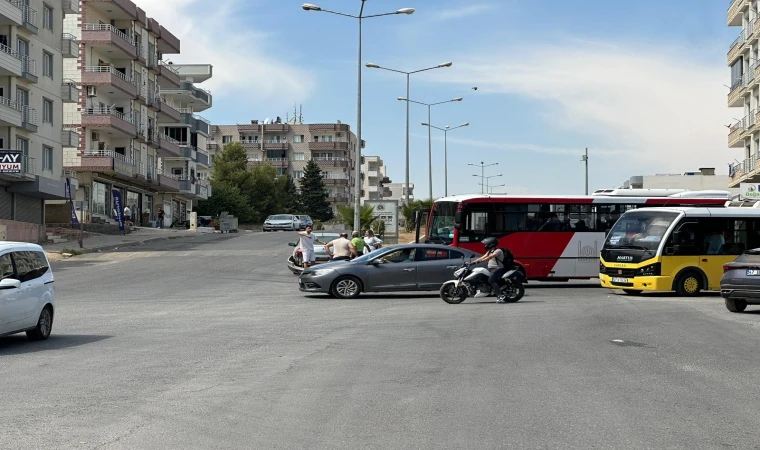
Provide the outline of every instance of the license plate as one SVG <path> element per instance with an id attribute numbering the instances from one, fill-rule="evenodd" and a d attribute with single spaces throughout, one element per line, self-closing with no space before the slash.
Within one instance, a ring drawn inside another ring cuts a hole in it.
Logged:
<path id="1" fill-rule="evenodd" d="M 615 277 L 611 279 L 613 283 L 627 283 L 630 281 L 626 278 Z"/>
<path id="2" fill-rule="evenodd" d="M 747 269 L 746 271 L 746 275 L 749 276 L 760 276 L 760 270 L 758 269 Z"/>

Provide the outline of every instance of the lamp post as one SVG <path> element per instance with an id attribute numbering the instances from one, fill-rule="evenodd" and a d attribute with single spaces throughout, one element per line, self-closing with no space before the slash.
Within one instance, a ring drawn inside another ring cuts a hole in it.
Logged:
<path id="1" fill-rule="evenodd" d="M 431 123 L 431 107 L 433 106 L 451 102 L 459 102 L 463 100 L 463 98 L 459 97 L 449 100 L 433 103 L 426 103 L 412 100 L 408 98 L 399 97 L 398 100 L 403 101 L 410 102 L 426 106 L 428 107 L 428 122 L 426 123 Z M 429 197 L 432 201 L 433 198 L 432 189 L 432 154 L 431 131 L 428 127 L 428 131 L 429 175 Z"/>
<path id="2" fill-rule="evenodd" d="M 364 15 L 363 12 L 366 0 L 361 0 L 361 7 L 358 15 L 354 15 L 323 9 L 313 4 L 306 3 L 302 4 L 302 8 L 307 11 L 325 12 L 351 18 L 358 20 L 359 26 L 358 49 L 358 81 L 357 104 L 357 140 L 355 152 L 355 178 L 354 213 L 354 230 L 360 231 L 360 209 L 361 189 L 362 185 L 361 180 L 361 148 L 362 144 L 361 123 L 362 77 L 362 20 L 368 18 L 372 18 L 400 14 L 405 14 L 409 15 L 414 13 L 415 8 L 402 8 L 393 12 L 370 15 Z"/>
<path id="3" fill-rule="evenodd" d="M 452 62 L 446 62 L 433 67 L 426 68 L 408 72 L 384 67 L 371 63 L 364 64 L 369 68 L 373 68 L 385 70 L 403 74 L 406 75 L 406 98 L 409 98 L 410 94 L 410 75 L 421 72 L 439 68 L 451 67 Z M 409 101 L 406 104 L 406 152 L 405 185 L 406 192 L 405 197 L 405 203 L 409 205 L 410 163 L 409 132 Z"/>
<path id="4" fill-rule="evenodd" d="M 585 154 L 581 155 L 581 159 L 580 161 L 585 163 L 585 195 L 588 195 L 589 191 L 588 186 L 589 175 L 588 166 L 588 148 L 585 149 Z"/>
<path id="5" fill-rule="evenodd" d="M 447 183 L 448 185 L 447 167 L 447 133 L 452 130 L 463 127 L 469 126 L 469 121 L 458 126 L 452 128 L 447 125 L 445 128 L 436 127 L 428 123 L 422 123 L 422 125 L 430 128 L 434 128 L 439 130 L 444 131 L 444 138 L 445 148 L 444 152 L 445 172 L 445 191 L 444 196 L 448 198 Z"/>
<path id="6" fill-rule="evenodd" d="M 498 185 L 492 186 L 490 186 L 486 184 L 487 185 L 485 185 L 489 192 L 487 193 L 491 194 L 493 193 L 493 189 L 499 187 L 504 187 L 507 185 L 505 184 Z M 483 186 L 484 185 L 483 183 L 479 183 L 479 185 Z"/>
<path id="7" fill-rule="evenodd" d="M 494 163 L 485 165 L 484 162 L 480 162 L 480 164 L 478 165 L 470 163 L 467 165 L 475 167 L 480 167 L 481 169 L 481 175 L 474 175 L 472 176 L 480 177 L 483 182 L 484 181 L 486 177 L 484 175 L 484 168 L 487 167 L 498 165 L 500 163 Z M 484 193 L 483 189 L 481 189 L 481 193 Z M 481 182 L 481 186 L 484 186 L 483 185 Z"/>
<path id="8" fill-rule="evenodd" d="M 486 192 L 488 192 L 489 186 L 489 182 L 490 178 L 500 177 L 504 175 L 502 174 L 495 175 L 489 176 L 484 176 L 473 174 L 473 176 L 477 177 L 481 177 L 483 182 L 482 182 L 478 184 L 485 188 Z"/>

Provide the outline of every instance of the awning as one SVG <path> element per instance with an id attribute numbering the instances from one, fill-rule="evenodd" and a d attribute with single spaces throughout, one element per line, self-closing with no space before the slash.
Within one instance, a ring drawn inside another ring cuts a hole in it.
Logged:
<path id="1" fill-rule="evenodd" d="M 13 182 L 7 187 L 7 192 L 22 194 L 31 197 L 39 198 L 47 200 L 65 200 L 65 181 L 50 179 L 37 175 L 33 181 L 25 181 Z"/>

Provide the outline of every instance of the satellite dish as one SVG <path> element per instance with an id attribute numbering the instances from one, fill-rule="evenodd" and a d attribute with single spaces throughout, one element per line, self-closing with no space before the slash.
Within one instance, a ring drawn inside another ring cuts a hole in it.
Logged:
<path id="1" fill-rule="evenodd" d="M 270 118 L 266 118 L 264 121 L 264 124 L 270 124 L 271 120 Z"/>

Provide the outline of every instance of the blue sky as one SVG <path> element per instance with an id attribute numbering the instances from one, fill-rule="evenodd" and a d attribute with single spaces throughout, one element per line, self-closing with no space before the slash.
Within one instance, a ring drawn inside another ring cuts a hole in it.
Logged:
<path id="1" fill-rule="evenodd" d="M 725 26 L 728 1 L 642 0 L 630 2 L 546 0 L 541 2 L 509 0 L 367 0 L 366 11 L 372 15 L 412 6 L 416 13 L 365 20 L 363 61 L 408 71 L 453 61 L 453 67 L 412 75 L 411 99 L 430 103 L 462 96 L 465 101 L 433 107 L 432 123 L 440 127 L 470 122 L 471 126 L 449 132 L 449 193 L 480 192 L 478 171 L 467 163 L 500 163 L 486 170 L 493 185 L 507 184 L 495 192 L 578 194 L 584 190 L 583 148 L 590 147 L 590 189 L 615 187 L 633 175 L 681 172 L 716 166 L 718 173 L 727 174 L 727 163 L 741 157 L 740 151 L 726 148 L 727 125 L 740 113 L 726 107 L 729 77 L 725 54 L 740 30 Z M 135 2 L 182 39 L 182 54 L 170 57 L 175 62 L 213 63 L 215 77 L 206 84 L 214 95 L 214 107 L 203 115 L 217 124 L 247 123 L 250 119 L 290 115 L 294 104 L 303 105 L 304 122 L 331 122 L 338 119 L 356 129 L 357 22 L 327 13 L 302 11 L 299 0 L 161 0 L 139 0 Z M 405 76 L 374 69 L 363 69 L 363 137 L 367 142 L 365 154 L 383 157 L 393 182 L 404 182 L 405 105 L 395 98 L 405 95 Z M 411 105 L 411 176 L 417 198 L 428 197 L 427 130 L 419 124 L 427 119 L 426 107 Z M 433 133 L 433 196 L 443 196 L 443 132 Z M 324 8 L 357 14 L 360 0 L 311 0 Z"/>

